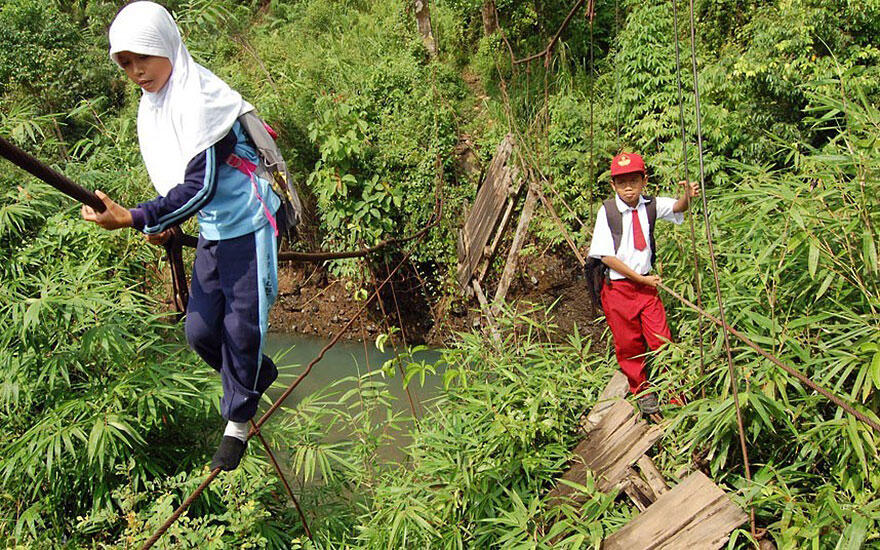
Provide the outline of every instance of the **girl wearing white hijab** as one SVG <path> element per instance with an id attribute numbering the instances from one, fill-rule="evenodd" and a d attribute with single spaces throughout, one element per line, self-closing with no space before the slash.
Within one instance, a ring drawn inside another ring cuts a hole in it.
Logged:
<path id="1" fill-rule="evenodd" d="M 109 31 L 111 57 L 142 90 L 137 122 L 140 149 L 149 175 L 159 197 L 126 210 L 100 191 L 96 192 L 107 208 L 101 214 L 84 205 L 81 216 L 108 229 L 131 227 L 143 231 L 151 243 L 160 244 L 168 239 L 170 228 L 197 214 L 200 232 L 185 323 L 187 339 L 191 347 L 221 375 L 224 393 L 220 411 L 228 423 L 210 467 L 231 470 L 237 467 L 247 446 L 248 421 L 254 416 L 261 396 L 278 375 L 274 363 L 261 353 L 268 322 L 268 312 L 277 294 L 277 227 L 275 216 L 281 202 L 267 182 L 253 174 L 260 159 L 237 117 L 254 109 L 234 89 L 192 59 L 171 16 L 163 7 L 151 1 L 138 1 L 125 6 L 117 15 Z"/>

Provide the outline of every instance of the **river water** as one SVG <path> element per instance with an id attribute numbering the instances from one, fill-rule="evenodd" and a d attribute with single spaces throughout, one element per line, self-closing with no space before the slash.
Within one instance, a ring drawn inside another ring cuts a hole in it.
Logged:
<path id="1" fill-rule="evenodd" d="M 382 352 L 371 342 L 367 342 L 366 349 L 362 342 L 340 341 L 325 354 L 323 359 L 315 365 L 310 373 L 286 400 L 283 408 L 295 408 L 297 403 L 307 396 L 322 390 L 344 378 L 357 376 L 378 369 L 395 356 L 393 348 L 389 343 Z M 270 399 L 276 399 L 319 353 L 329 340 L 288 333 L 269 333 L 264 344 L 264 353 L 274 358 L 279 370 L 279 377 L 276 385 L 267 392 Z M 393 377 L 375 378 L 387 382 L 394 413 L 401 413 L 405 417 L 399 424 L 401 430 L 395 430 L 393 438 L 380 449 L 380 458 L 397 461 L 403 457 L 402 448 L 410 442 L 409 432 L 413 426 L 410 405 L 398 371 Z M 423 387 L 416 376 L 410 383 L 409 388 L 417 410 L 421 413 L 426 405 L 442 391 L 443 370 L 439 368 L 437 374 L 426 374 Z M 433 364 L 439 361 L 441 354 L 433 349 L 414 353 L 413 360 Z M 328 443 L 347 438 L 349 434 L 331 429 L 328 434 Z M 355 380 L 349 380 L 333 389 L 340 394 L 356 386 Z"/>

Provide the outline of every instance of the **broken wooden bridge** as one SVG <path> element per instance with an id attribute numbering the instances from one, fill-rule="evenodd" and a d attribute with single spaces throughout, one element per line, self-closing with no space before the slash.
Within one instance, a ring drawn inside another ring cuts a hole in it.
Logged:
<path id="1" fill-rule="evenodd" d="M 582 422 L 582 430 L 586 435 L 575 449 L 571 467 L 560 479 L 578 485 L 584 485 L 590 474 L 601 492 L 618 490 L 629 497 L 641 512 L 633 520 L 603 541 L 602 548 L 606 550 L 679 549 L 716 550 L 726 543 L 732 530 L 747 521 L 747 515 L 713 482 L 702 472 L 693 472 L 672 488 L 647 453 L 662 436 L 662 427 L 642 420 L 640 414 L 625 398 L 628 388 L 625 376 L 617 371 L 595 405 Z M 560 481 L 548 496 L 551 504 L 572 501 L 579 502 L 583 498 L 572 485 Z"/>

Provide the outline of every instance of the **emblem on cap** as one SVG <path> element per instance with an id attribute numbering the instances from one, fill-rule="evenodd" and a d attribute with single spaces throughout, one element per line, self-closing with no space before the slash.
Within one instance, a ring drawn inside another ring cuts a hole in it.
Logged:
<path id="1" fill-rule="evenodd" d="M 619 157 L 618 161 L 618 165 L 621 166 L 627 166 L 631 163 L 631 159 L 627 155 L 623 154 Z"/>

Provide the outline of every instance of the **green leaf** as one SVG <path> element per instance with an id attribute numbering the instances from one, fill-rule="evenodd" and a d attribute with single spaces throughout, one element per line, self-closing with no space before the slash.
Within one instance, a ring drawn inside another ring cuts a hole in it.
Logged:
<path id="1" fill-rule="evenodd" d="M 816 271 L 818 266 L 819 256 L 819 248 L 814 244 L 816 243 L 811 242 L 809 247 L 808 264 L 808 268 L 811 278 L 815 278 Z"/>
<path id="2" fill-rule="evenodd" d="M 97 420 L 94 424 L 90 434 L 87 449 L 87 454 L 90 462 L 93 460 L 96 454 L 99 443 L 103 434 L 104 424 L 103 420 Z"/>
<path id="3" fill-rule="evenodd" d="M 824 279 L 821 284 L 816 294 L 817 301 L 821 296 L 823 296 L 828 289 L 835 278 L 835 276 L 833 273 L 829 273 Z"/>
<path id="4" fill-rule="evenodd" d="M 870 369 L 871 375 L 874 385 L 874 387 L 880 389 L 880 350 L 873 355 Z"/>
<path id="5" fill-rule="evenodd" d="M 878 260 L 876 246 L 872 232 L 868 231 L 864 231 L 863 236 L 862 234 L 864 260 L 869 270 L 875 273 L 878 269 Z"/>

